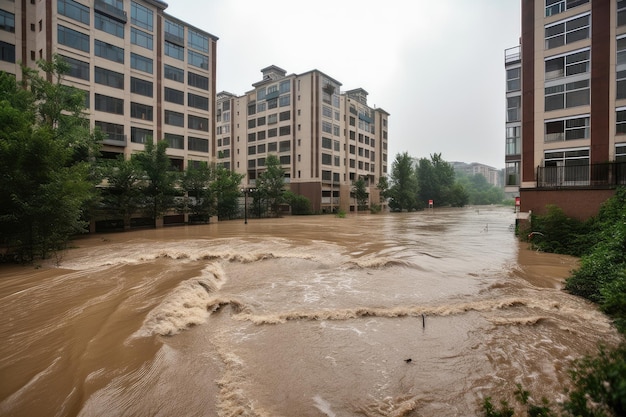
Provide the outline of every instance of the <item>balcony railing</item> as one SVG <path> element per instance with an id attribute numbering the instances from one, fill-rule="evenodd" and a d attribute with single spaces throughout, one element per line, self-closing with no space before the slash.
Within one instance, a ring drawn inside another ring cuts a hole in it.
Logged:
<path id="1" fill-rule="evenodd" d="M 515 47 L 509 48 L 505 50 L 505 64 L 508 64 L 520 61 L 521 59 L 521 46 L 517 46 Z"/>
<path id="2" fill-rule="evenodd" d="M 94 7 L 97 11 L 107 15 L 110 17 L 123 23 L 127 23 L 127 14 L 125 11 L 105 2 L 102 0 L 95 0 Z"/>
<path id="3" fill-rule="evenodd" d="M 626 185 L 626 162 L 609 162 L 600 164 L 582 165 L 560 166 L 537 167 L 537 188 L 583 187 L 596 187 L 600 188 L 609 187 L 614 187 L 620 185 Z"/>

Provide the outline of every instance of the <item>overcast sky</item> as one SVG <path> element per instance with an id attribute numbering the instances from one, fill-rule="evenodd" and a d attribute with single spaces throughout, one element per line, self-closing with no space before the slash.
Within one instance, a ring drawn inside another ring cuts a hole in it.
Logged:
<path id="1" fill-rule="evenodd" d="M 440 152 L 446 161 L 478 162 L 498 168 L 504 168 L 505 91 L 504 50 L 518 45 L 520 33 L 520 0 L 319 0 L 308 2 L 289 0 L 165 0 L 169 5 L 165 12 L 219 38 L 217 45 L 217 90 L 242 95 L 261 79 L 261 69 L 274 64 L 290 74 L 298 74 L 317 69 L 342 83 L 342 91 L 363 87 L 369 94 L 368 106 L 381 108 L 389 113 L 389 164 L 402 151 L 419 158 Z"/>

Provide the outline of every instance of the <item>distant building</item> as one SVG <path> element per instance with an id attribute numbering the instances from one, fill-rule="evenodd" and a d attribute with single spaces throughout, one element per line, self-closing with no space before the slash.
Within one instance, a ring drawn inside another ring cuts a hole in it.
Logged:
<path id="1" fill-rule="evenodd" d="M 505 51 L 505 62 L 507 86 L 506 153 L 506 187 L 518 187 L 522 212 L 543 213 L 547 204 L 559 205 L 570 217 L 585 218 L 597 214 L 600 205 L 613 194 L 616 186 L 626 184 L 626 1 L 622 0 L 521 0 L 521 46 Z"/>
<path id="2" fill-rule="evenodd" d="M 472 176 L 476 174 L 480 174 L 486 179 L 489 184 L 496 187 L 503 187 L 502 175 L 502 171 L 496 168 L 486 165 L 474 162 L 473 163 L 457 162 L 450 162 L 456 172 L 460 172 L 468 176 Z"/>
<path id="3" fill-rule="evenodd" d="M 376 186 L 381 176 L 386 176 L 388 165 L 388 113 L 381 109 L 370 107 L 367 102 L 367 92 L 361 88 L 342 92 L 340 82 L 318 70 L 314 70 L 300 74 L 287 74 L 285 70 L 273 65 L 261 70 L 262 79 L 253 84 L 253 89 L 238 97 L 225 91 L 217 95 L 217 162 L 234 171 L 245 175 L 244 186 L 253 187 L 258 177 L 265 169 L 265 160 L 268 155 L 275 153 L 286 172 L 285 179 L 293 193 L 304 195 L 312 202 L 313 211 L 332 212 L 340 209 L 354 211 L 357 204 L 351 196 L 352 183 L 360 178 L 364 179 L 370 194 L 370 204 L 380 204 L 379 192 Z"/>

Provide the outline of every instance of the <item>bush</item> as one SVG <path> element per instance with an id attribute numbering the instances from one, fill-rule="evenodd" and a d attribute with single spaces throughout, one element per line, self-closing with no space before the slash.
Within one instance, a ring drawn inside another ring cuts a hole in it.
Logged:
<path id="1" fill-rule="evenodd" d="M 528 235 L 531 242 L 536 249 L 546 252 L 579 256 L 588 251 L 591 244 L 587 238 L 589 230 L 589 224 L 566 216 L 562 209 L 554 205 L 548 205 L 546 214 L 541 216 L 533 215 L 531 219 L 531 234 Z"/>
<path id="2" fill-rule="evenodd" d="M 345 218 L 346 216 L 346 211 L 342 209 L 340 209 L 336 212 L 335 216 L 339 218 Z"/>

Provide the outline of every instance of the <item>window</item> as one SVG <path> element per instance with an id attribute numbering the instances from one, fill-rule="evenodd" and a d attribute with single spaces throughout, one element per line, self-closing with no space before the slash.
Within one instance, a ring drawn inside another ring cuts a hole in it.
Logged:
<path id="1" fill-rule="evenodd" d="M 179 90 L 176 90 L 171 88 L 165 87 L 164 90 L 164 100 L 167 102 L 175 103 L 177 104 L 184 105 L 184 92 Z"/>
<path id="2" fill-rule="evenodd" d="M 188 106 L 191 107 L 203 110 L 208 110 L 209 108 L 209 98 L 190 93 L 188 93 Z"/>
<path id="3" fill-rule="evenodd" d="M 65 56 L 62 56 L 63 60 L 70 66 L 69 71 L 67 75 L 85 80 L 90 80 L 90 70 L 89 63 Z"/>
<path id="4" fill-rule="evenodd" d="M 95 94 L 95 110 L 111 113 L 122 115 L 124 114 L 124 103 L 123 99 L 108 96 L 99 94 Z"/>
<path id="5" fill-rule="evenodd" d="M 134 127 L 131 127 L 131 142 L 136 143 L 140 143 L 144 144 L 148 142 L 152 142 L 153 135 L 153 131 L 151 130 Z"/>
<path id="6" fill-rule="evenodd" d="M 330 138 L 322 137 L 322 148 L 328 149 L 332 149 L 332 141 Z"/>
<path id="7" fill-rule="evenodd" d="M 135 118 L 144 120 L 153 121 L 153 107 L 145 104 L 131 102 L 131 118 Z"/>
<path id="8" fill-rule="evenodd" d="M 167 133 L 165 133 L 164 138 L 167 142 L 168 143 L 168 147 L 174 149 L 184 149 L 184 136 L 175 134 Z"/>
<path id="9" fill-rule="evenodd" d="M 289 80 L 283 80 L 285 81 L 281 81 L 279 85 L 279 93 L 282 94 L 290 92 L 291 81 Z"/>
<path id="10" fill-rule="evenodd" d="M 248 127 L 249 129 L 257 127 L 256 126 L 256 119 L 251 119 L 249 120 L 248 121 Z"/>
<path id="11" fill-rule="evenodd" d="M 254 155 L 256 154 L 256 150 L 257 150 L 256 146 L 249 146 L 248 149 L 248 155 Z"/>
<path id="12" fill-rule="evenodd" d="M 572 149 L 552 150 L 544 152 L 544 167 L 554 167 L 545 171 L 545 182 L 550 184 L 561 185 L 583 185 L 588 184 L 589 178 L 589 148 L 574 148 Z"/>
<path id="13" fill-rule="evenodd" d="M 267 116 L 267 121 L 269 125 L 274 124 L 278 123 L 277 122 L 278 115 L 275 113 Z"/>
<path id="14" fill-rule="evenodd" d="M 291 155 L 281 155 L 279 158 L 279 163 L 282 165 L 287 165 L 291 163 L 290 156 Z"/>
<path id="15" fill-rule="evenodd" d="M 512 122 L 521 120 L 520 119 L 521 96 L 517 96 L 515 97 L 511 97 L 507 98 L 507 122 Z"/>
<path id="16" fill-rule="evenodd" d="M 189 28 L 188 33 L 188 47 L 199 50 L 208 53 L 209 51 L 209 41 L 208 36 Z"/>
<path id="17" fill-rule="evenodd" d="M 208 139 L 199 138 L 193 137 L 188 137 L 188 150 L 191 151 L 205 152 L 206 154 L 209 150 L 209 143 Z"/>
<path id="18" fill-rule="evenodd" d="M 615 147 L 615 161 L 618 162 L 626 162 L 626 144 L 616 144 Z"/>
<path id="19" fill-rule="evenodd" d="M 150 34 L 138 29 L 134 27 L 131 27 L 131 43 L 142 47 L 153 51 L 153 36 Z"/>
<path id="20" fill-rule="evenodd" d="M 197 130 L 204 131 L 208 132 L 208 118 L 198 117 L 199 116 L 188 115 L 188 128 L 191 129 Z"/>
<path id="21" fill-rule="evenodd" d="M 169 79 L 177 82 L 184 83 L 184 70 L 165 64 L 164 67 L 164 78 Z"/>
<path id="22" fill-rule="evenodd" d="M 264 101 L 257 104 L 257 112 L 261 112 L 266 111 L 266 104 L 268 104 Z"/>
<path id="23" fill-rule="evenodd" d="M 273 129 L 268 129 L 267 133 L 268 137 L 276 137 L 278 133 L 278 129 L 276 128 L 271 128 Z"/>
<path id="24" fill-rule="evenodd" d="M 124 132 L 124 127 L 123 125 L 105 122 L 99 121 L 95 121 L 95 126 L 101 130 L 105 135 L 107 140 L 119 141 L 120 142 L 125 142 L 126 138 Z"/>
<path id="25" fill-rule="evenodd" d="M 277 98 L 273 98 L 266 101 L 268 110 L 269 109 L 273 109 L 278 107 L 278 100 Z"/>
<path id="26" fill-rule="evenodd" d="M 248 112 L 247 114 L 250 115 L 248 116 L 256 114 L 256 103 L 254 102 L 252 102 L 247 105 Z"/>
<path id="27" fill-rule="evenodd" d="M 584 105 L 588 105 L 590 101 L 590 97 L 589 80 L 582 80 L 569 83 L 557 85 L 545 88 L 545 111 L 549 111 L 558 109 L 569 108 Z"/>
<path id="28" fill-rule="evenodd" d="M 333 114 L 333 111 L 331 107 L 327 106 L 324 105 L 322 108 L 322 115 L 325 117 L 332 118 Z"/>
<path id="29" fill-rule="evenodd" d="M 109 86 L 115 88 L 124 89 L 124 74 L 106 69 L 105 68 L 95 67 L 94 70 L 94 78 L 96 83 Z"/>
<path id="30" fill-rule="evenodd" d="M 621 26 L 626 25 L 626 0 L 618 0 L 617 3 L 617 26 Z"/>
<path id="31" fill-rule="evenodd" d="M 289 125 L 285 126 L 281 126 L 279 129 L 279 135 L 281 136 L 290 135 L 291 133 L 291 126 Z"/>
<path id="32" fill-rule="evenodd" d="M 561 13 L 574 7 L 579 6 L 583 4 L 589 3 L 589 0 L 546 0 L 545 5 L 545 16 L 547 17 Z"/>
<path id="33" fill-rule="evenodd" d="M 124 37 L 124 24 L 107 16 L 101 14 L 97 12 L 94 15 L 95 28 L 102 31 L 123 39 Z"/>
<path id="34" fill-rule="evenodd" d="M 616 135 L 625 135 L 626 133 L 626 108 L 620 108 L 616 109 Z"/>
<path id="35" fill-rule="evenodd" d="M 167 41 L 165 41 L 164 44 L 164 51 L 165 55 L 179 60 L 184 61 L 184 47 L 175 44 Z"/>
<path id="36" fill-rule="evenodd" d="M 332 123 L 324 121 L 322 123 L 322 131 L 326 133 L 332 133 Z"/>
<path id="37" fill-rule="evenodd" d="M 150 9 L 132 1 L 131 6 L 131 24 L 138 26 L 151 32 L 153 31 L 153 13 Z"/>
<path id="38" fill-rule="evenodd" d="M 192 72 L 188 72 L 188 82 L 189 86 L 195 87 L 198 88 L 209 91 L 209 81 L 208 77 L 203 76 Z"/>
<path id="39" fill-rule="evenodd" d="M 184 127 L 184 114 L 182 113 L 172 111 L 168 110 L 165 110 L 164 114 L 165 118 L 165 124 L 182 127 Z"/>
<path id="40" fill-rule="evenodd" d="M 563 21 L 545 27 L 545 48 L 549 49 L 568 44 L 590 37 L 590 14 L 584 14 L 586 15 L 579 16 Z"/>
<path id="41" fill-rule="evenodd" d="M 134 93 L 149 97 L 153 97 L 153 84 L 152 82 L 133 77 L 131 77 L 131 92 Z"/>
<path id="42" fill-rule="evenodd" d="M 570 118 L 555 120 L 549 120 L 545 122 L 545 131 L 544 142 L 547 143 L 559 141 L 582 139 L 588 139 L 590 136 L 590 120 L 589 116 L 578 116 Z"/>
<path id="43" fill-rule="evenodd" d="M 292 97 L 288 94 L 287 94 L 279 97 L 279 106 L 282 107 L 289 106 L 290 104 L 290 97 Z"/>
<path id="44" fill-rule="evenodd" d="M 283 141 L 279 142 L 279 152 L 289 152 L 291 149 L 291 141 L 287 140 L 285 141 Z"/>
<path id="45" fill-rule="evenodd" d="M 94 54 L 99 57 L 100 57 L 119 63 L 124 63 L 124 49 L 114 45 L 106 43 L 97 39 L 94 42 Z"/>
<path id="46" fill-rule="evenodd" d="M 290 111 L 284 111 L 279 114 L 279 120 L 281 121 L 290 120 Z"/>
<path id="47" fill-rule="evenodd" d="M 208 56 L 199 53 L 192 50 L 188 50 L 188 64 L 193 66 L 207 70 L 208 70 L 208 60 L 209 62 Z"/>
<path id="48" fill-rule="evenodd" d="M 89 35 L 87 35 L 61 25 L 58 25 L 57 32 L 58 39 L 58 43 L 64 45 L 86 52 L 90 52 L 90 42 Z"/>
<path id="49" fill-rule="evenodd" d="M 259 131 L 258 134 L 258 140 L 262 140 L 266 139 L 266 131 Z"/>
<path id="50" fill-rule="evenodd" d="M 248 134 L 248 142 L 252 142 L 256 141 L 256 133 L 253 132 Z"/>
<path id="51" fill-rule="evenodd" d="M 261 126 L 266 124 L 266 117 L 265 116 L 257 118 L 257 126 Z"/>
<path id="52" fill-rule="evenodd" d="M 57 0 L 57 10 L 59 14 L 65 16 L 82 23 L 86 25 L 90 25 L 90 11 L 89 7 L 72 0 Z M 2 27 L 2 21 L 0 17 L 0 27 Z M 0 16 L 3 14 L 0 12 Z"/>
<path id="53" fill-rule="evenodd" d="M 148 73 L 153 74 L 153 60 L 149 58 L 133 53 L 131 53 L 131 68 Z"/>
<path id="54" fill-rule="evenodd" d="M 622 70 L 624 71 L 618 71 L 616 75 L 616 81 L 617 85 L 616 98 L 618 99 L 622 99 L 626 98 L 626 70 Z"/>
<path id="55" fill-rule="evenodd" d="M 276 152 L 277 150 L 277 144 L 276 142 L 272 142 L 267 144 L 267 149 L 268 153 L 271 152 Z"/>
<path id="56" fill-rule="evenodd" d="M 184 43 L 184 26 L 176 22 L 165 19 L 165 38 L 171 42 L 175 43 L 183 47 Z"/>
<path id="57" fill-rule="evenodd" d="M 0 9 L 0 29 L 9 32 L 14 33 L 15 31 L 15 18 L 14 14 L 7 11 L 3 10 Z"/>
<path id="58" fill-rule="evenodd" d="M 590 72 L 590 50 L 586 49 L 565 55 L 546 59 L 545 64 L 545 79 L 548 80 Z"/>
<path id="59" fill-rule="evenodd" d="M 322 153 L 322 158 L 321 158 L 323 166 L 324 165 L 332 165 L 332 155 L 324 153 Z"/>
<path id="60" fill-rule="evenodd" d="M 266 151 L 266 144 L 259 144 L 257 147 L 257 152 L 260 153 L 265 153 Z"/>
<path id="61" fill-rule="evenodd" d="M 506 127 L 506 142 L 505 155 L 521 155 L 521 137 L 520 132 L 521 128 L 519 127 Z"/>

